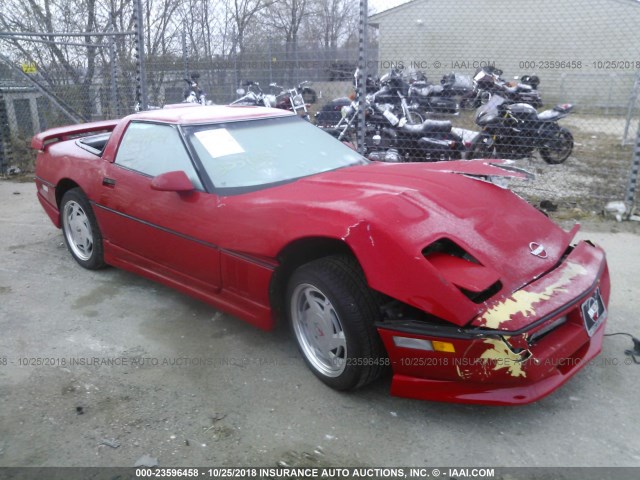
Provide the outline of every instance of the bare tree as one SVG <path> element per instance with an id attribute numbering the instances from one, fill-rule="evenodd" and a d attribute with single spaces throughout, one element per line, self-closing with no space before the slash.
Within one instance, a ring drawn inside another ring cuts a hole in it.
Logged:
<path id="1" fill-rule="evenodd" d="M 230 49 L 232 53 L 238 53 L 241 57 L 245 50 L 245 37 L 250 26 L 256 14 L 275 3 L 276 0 L 228 0 L 228 6 L 227 13 L 234 27 L 235 31 L 232 37 L 232 48 Z"/>
<path id="2" fill-rule="evenodd" d="M 310 7 L 310 19 L 306 26 L 306 30 L 311 38 L 320 40 L 320 46 L 329 49 L 336 49 L 344 43 L 351 34 L 356 30 L 358 14 L 358 6 L 357 2 L 346 0 L 314 0 Z"/>
<path id="3" fill-rule="evenodd" d="M 79 94 L 75 95 L 76 105 L 86 117 L 91 117 L 92 103 L 91 87 L 95 77 L 97 52 L 102 40 L 90 34 L 101 31 L 96 22 L 98 11 L 98 0 L 82 0 L 78 3 L 28 0 L 24 2 L 13 0 L 4 0 L 3 13 L 0 17 L 0 29 L 16 32 L 38 32 L 49 33 L 69 31 L 87 34 L 82 37 L 76 37 L 75 43 L 84 43 L 84 45 L 64 45 L 60 38 L 53 35 L 44 35 L 34 38 L 40 42 L 27 41 L 15 38 L 3 39 L 11 45 L 16 55 L 24 60 L 36 63 L 40 74 L 46 83 L 52 86 L 58 86 L 69 81 L 79 88 Z M 63 76 L 58 73 L 61 68 Z"/>
<path id="4" fill-rule="evenodd" d="M 272 26 L 277 32 L 284 36 L 285 44 L 288 82 L 292 82 L 294 68 L 296 68 L 294 57 L 297 53 L 298 49 L 298 40 L 301 27 L 303 22 L 310 12 L 310 6 L 311 0 L 280 0 L 269 7 L 267 20 L 267 24 Z"/>

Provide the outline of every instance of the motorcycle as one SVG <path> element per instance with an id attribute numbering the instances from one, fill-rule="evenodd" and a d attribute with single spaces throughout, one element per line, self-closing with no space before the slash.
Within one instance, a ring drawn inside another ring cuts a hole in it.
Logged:
<path id="1" fill-rule="evenodd" d="M 417 162 L 451 160 L 461 158 L 462 141 L 458 136 L 452 133 L 452 124 L 448 121 L 426 120 L 420 124 L 410 124 L 405 117 L 399 117 L 394 114 L 392 105 L 375 103 L 375 95 L 367 95 L 365 114 L 365 145 L 364 154 L 371 160 L 390 162 Z M 358 125 L 358 104 L 355 100 L 350 105 L 342 108 L 342 119 L 333 127 L 324 130 L 339 140 L 350 143 L 355 144 Z"/>
<path id="2" fill-rule="evenodd" d="M 352 101 L 356 98 L 354 93 L 349 97 L 340 97 L 334 99 L 322 106 L 320 110 L 315 114 L 314 119 L 315 125 L 324 128 L 330 128 L 339 123 L 342 117 L 342 109 L 351 105 Z M 379 89 L 379 82 L 370 75 L 367 75 L 365 82 L 366 93 L 373 93 Z M 358 69 L 357 68 L 353 76 L 353 82 L 354 88 L 357 88 Z"/>
<path id="3" fill-rule="evenodd" d="M 276 94 L 276 99 L 275 108 L 278 108 L 292 111 L 309 121 L 308 106 L 305 96 L 314 103 L 317 99 L 317 97 L 314 90 L 310 88 L 311 82 L 307 81 L 303 81 L 295 87 L 290 89 L 286 89 L 274 83 L 270 84 L 271 89 L 272 88 L 280 89 L 280 94 Z"/>
<path id="4" fill-rule="evenodd" d="M 200 87 L 198 83 L 200 76 L 198 73 L 192 73 L 190 79 L 183 79 L 189 86 L 184 90 L 183 95 L 183 99 L 182 103 L 191 103 L 205 105 L 210 105 L 212 102 L 207 102 L 206 98 L 206 94 Z"/>
<path id="5" fill-rule="evenodd" d="M 404 117 L 409 124 L 422 124 L 425 120 L 424 116 L 417 105 L 409 105 L 408 98 L 410 94 L 411 88 L 410 84 L 403 78 L 401 71 L 392 68 L 390 71 L 381 77 L 378 82 L 379 88 L 376 92 L 372 93 L 370 101 L 375 103 L 388 105 L 385 109 L 399 109 L 402 117 Z"/>
<path id="6" fill-rule="evenodd" d="M 348 97 L 341 97 L 332 100 L 321 107 L 321 109 L 314 115 L 314 124 L 319 127 L 324 128 L 332 127 L 339 123 L 342 117 L 342 109 L 351 105 L 353 99 Z"/>
<path id="7" fill-rule="evenodd" d="M 259 82 L 248 81 L 241 84 L 247 88 L 247 90 L 240 88 L 236 91 L 241 97 L 230 103 L 230 105 L 247 105 L 277 108 L 291 111 L 309 120 L 307 105 L 301 92 L 305 89 L 310 90 L 308 86 L 311 82 L 301 82 L 298 86 L 291 89 L 286 89 L 274 83 L 269 84 L 270 91 L 277 91 L 280 93 L 264 93 L 261 88 Z"/>
<path id="8" fill-rule="evenodd" d="M 275 107 L 276 101 L 276 95 L 272 94 L 265 94 L 261 88 L 259 82 L 249 81 L 241 82 L 241 87 L 236 90 L 236 93 L 241 96 L 229 104 L 231 105 L 245 105 L 252 106 Z M 246 87 L 246 91 L 243 87 Z"/>
<path id="9" fill-rule="evenodd" d="M 469 76 L 451 72 L 450 74 L 444 75 L 439 84 L 435 84 L 428 82 L 426 77 L 422 74 L 418 74 L 417 79 L 409 84 L 408 101 L 413 108 L 429 112 L 453 114 L 457 114 L 459 108 L 457 97 L 462 96 L 468 96 L 473 89 L 473 85 Z"/>
<path id="10" fill-rule="evenodd" d="M 542 100 L 537 89 L 540 82 L 539 77 L 535 76 L 525 76 L 518 82 L 514 84 L 506 82 L 502 77 L 503 71 L 493 66 L 485 66 L 477 70 L 473 78 L 473 89 L 461 102 L 461 107 L 471 109 L 477 108 L 490 99 L 492 95 L 498 95 L 505 99 L 514 103 L 527 103 L 535 108 L 539 108 L 543 106 Z"/>
<path id="11" fill-rule="evenodd" d="M 527 103 L 509 103 L 502 97 L 494 94 L 487 103 L 476 111 L 475 123 L 483 129 L 471 142 L 466 158 L 502 158 L 517 159 L 530 157 L 537 149 L 545 162 L 552 164 L 559 164 L 565 161 L 572 152 L 574 144 L 573 136 L 569 130 L 558 125 L 558 121 L 568 115 L 574 109 L 571 104 L 558 105 L 552 109 L 538 113 L 536 109 Z"/>

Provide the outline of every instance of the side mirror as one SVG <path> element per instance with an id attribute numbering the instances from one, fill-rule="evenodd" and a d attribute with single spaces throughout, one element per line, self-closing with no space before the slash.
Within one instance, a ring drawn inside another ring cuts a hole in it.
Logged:
<path id="1" fill-rule="evenodd" d="M 161 174 L 153 178 L 151 182 L 151 188 L 158 191 L 181 192 L 186 192 L 193 191 L 194 187 L 191 181 L 188 177 L 185 172 L 180 170 L 181 171 L 172 171 Z"/>

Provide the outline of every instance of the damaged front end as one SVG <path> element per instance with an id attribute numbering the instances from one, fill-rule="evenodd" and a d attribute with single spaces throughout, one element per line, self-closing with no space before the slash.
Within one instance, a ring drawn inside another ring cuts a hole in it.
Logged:
<path id="1" fill-rule="evenodd" d="M 500 294 L 482 300 L 483 311 L 463 327 L 431 317 L 418 310 L 395 304 L 386 309 L 384 319 L 376 325 L 386 347 L 393 369 L 392 395 L 426 400 L 501 405 L 513 405 L 533 402 L 551 393 L 575 374 L 601 351 L 610 290 L 610 282 L 604 251 L 588 242 L 580 242 L 574 247 L 570 247 L 555 268 L 513 292 Z M 480 285 L 488 285 L 496 279 L 485 272 L 486 279 Z M 542 254 L 532 247 L 532 254 Z"/>

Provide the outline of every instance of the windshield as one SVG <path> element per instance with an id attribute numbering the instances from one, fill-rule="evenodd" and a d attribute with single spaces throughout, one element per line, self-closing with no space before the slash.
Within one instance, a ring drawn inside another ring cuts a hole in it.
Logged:
<path id="1" fill-rule="evenodd" d="M 189 127 L 184 128 L 188 140 L 217 191 L 227 189 L 240 189 L 250 187 L 257 187 L 280 183 L 315 174 L 349 166 L 368 163 L 363 157 L 328 134 L 297 116 Z"/>
<path id="2" fill-rule="evenodd" d="M 504 103 L 505 103 L 505 99 L 497 94 L 493 94 L 487 102 L 487 103 L 479 107 L 476 113 L 475 117 L 476 121 L 487 115 L 497 115 L 498 107 Z"/>

